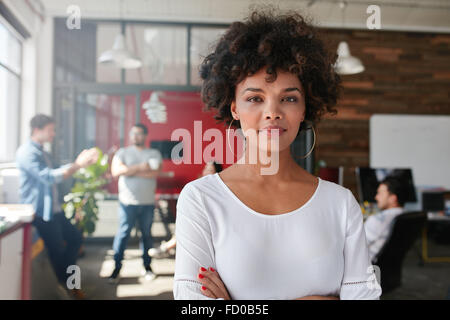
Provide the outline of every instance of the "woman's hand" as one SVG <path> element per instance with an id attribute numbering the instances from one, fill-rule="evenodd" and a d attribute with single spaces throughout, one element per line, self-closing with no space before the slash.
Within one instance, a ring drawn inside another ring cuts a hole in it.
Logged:
<path id="1" fill-rule="evenodd" d="M 211 267 L 208 270 L 203 267 L 199 268 L 198 279 L 202 284 L 201 293 L 206 296 L 215 299 L 222 298 L 225 300 L 231 300 L 227 290 L 218 273 L 218 272 Z"/>

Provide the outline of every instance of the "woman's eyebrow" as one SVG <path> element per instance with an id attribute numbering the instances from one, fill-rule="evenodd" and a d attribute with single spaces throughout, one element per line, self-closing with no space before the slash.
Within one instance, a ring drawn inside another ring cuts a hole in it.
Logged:
<path id="1" fill-rule="evenodd" d="M 263 92 L 265 91 L 259 88 L 246 88 L 243 92 L 243 93 L 247 91 L 256 92 Z"/>
<path id="2" fill-rule="evenodd" d="M 296 87 L 290 87 L 292 88 L 287 88 L 283 91 L 285 92 L 298 91 L 300 93 L 302 93 L 300 89 Z"/>
<path id="3" fill-rule="evenodd" d="M 259 88 L 254 88 L 248 87 L 250 88 L 246 88 L 243 92 L 244 94 L 246 91 L 257 92 L 264 92 L 264 90 Z M 283 92 L 287 92 L 298 91 L 300 93 L 302 93 L 300 89 L 296 87 L 290 87 L 285 89 L 284 88 Z"/>

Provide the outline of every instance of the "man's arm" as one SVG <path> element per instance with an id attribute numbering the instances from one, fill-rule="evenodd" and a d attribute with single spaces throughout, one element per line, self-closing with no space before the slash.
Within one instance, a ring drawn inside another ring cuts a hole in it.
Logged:
<path id="1" fill-rule="evenodd" d="M 137 173 L 136 176 L 144 178 L 155 178 L 161 175 L 162 171 L 162 166 L 160 165 L 157 170 L 153 170 L 149 168 L 148 170 L 140 172 Z"/>
<path id="2" fill-rule="evenodd" d="M 143 163 L 135 165 L 130 166 L 126 166 L 116 155 L 113 159 L 111 167 L 111 173 L 114 178 L 116 178 L 122 175 L 127 176 L 139 176 L 137 175 L 151 170 L 148 164 L 149 163 Z"/>
<path id="3" fill-rule="evenodd" d="M 62 170 L 63 174 L 63 179 L 65 179 L 69 178 L 80 169 L 88 166 L 97 162 L 99 155 L 98 151 L 95 147 L 90 149 L 86 149 L 81 152 L 77 157 L 74 163 L 69 164 L 58 169 Z"/>
<path id="4" fill-rule="evenodd" d="M 72 163 L 66 166 L 61 167 L 61 169 L 64 169 L 63 174 L 63 179 L 67 179 L 69 178 L 81 168 L 78 164 L 74 163 Z"/>
<path id="5" fill-rule="evenodd" d="M 28 159 L 24 160 L 24 158 L 19 156 L 17 161 L 20 167 L 27 172 L 35 177 L 42 182 L 49 185 L 62 182 L 65 179 L 70 177 L 78 170 L 91 164 L 96 162 L 98 158 L 98 154 L 97 150 L 93 148 L 94 149 L 85 150 L 78 156 L 75 162 L 55 169 L 50 168 L 46 166 L 42 169 L 41 164 L 43 160 L 35 153 L 27 154 Z"/>

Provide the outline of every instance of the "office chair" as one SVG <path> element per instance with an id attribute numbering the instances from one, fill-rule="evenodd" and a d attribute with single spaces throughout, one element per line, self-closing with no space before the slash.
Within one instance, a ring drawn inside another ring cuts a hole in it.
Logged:
<path id="1" fill-rule="evenodd" d="M 427 218 L 426 213 L 419 211 L 407 212 L 396 217 L 393 222 L 393 228 L 386 242 L 374 260 L 372 264 L 379 266 L 381 273 L 381 286 L 383 293 L 387 293 L 400 286 L 402 282 L 402 263 L 407 253 L 419 237 L 426 222 Z"/>

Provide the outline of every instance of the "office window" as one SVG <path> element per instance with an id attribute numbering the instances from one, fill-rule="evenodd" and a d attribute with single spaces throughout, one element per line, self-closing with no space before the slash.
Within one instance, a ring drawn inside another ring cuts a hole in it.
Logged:
<path id="1" fill-rule="evenodd" d="M 0 20 L 0 111 L 0 162 L 10 162 L 14 161 L 15 153 L 19 143 L 19 129 L 20 99 L 21 66 L 22 54 L 22 43 L 2 20 Z"/>
<path id="2" fill-rule="evenodd" d="M 114 44 L 115 39 L 117 35 L 121 33 L 121 28 L 120 24 L 116 23 L 98 23 L 96 31 L 96 54 L 93 58 L 96 68 L 96 81 L 100 83 L 121 83 L 121 69 L 114 66 L 106 66 L 98 63 L 98 59 L 104 52 L 112 49 Z"/>
<path id="3" fill-rule="evenodd" d="M 126 70 L 126 83 L 132 83 L 157 84 L 182 85 L 187 85 L 187 78 L 186 69 L 187 59 L 187 27 L 149 25 L 145 24 L 127 24 L 126 29 L 126 34 L 127 48 L 143 61 L 143 68 Z"/>
<path id="4" fill-rule="evenodd" d="M 198 27 L 197 27 L 191 28 L 191 45 L 190 49 L 191 53 L 191 85 L 200 85 L 201 83 L 199 73 L 199 69 L 200 65 L 205 57 L 213 51 L 215 45 L 226 30 L 225 28 Z"/>

